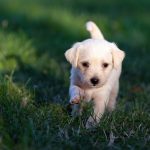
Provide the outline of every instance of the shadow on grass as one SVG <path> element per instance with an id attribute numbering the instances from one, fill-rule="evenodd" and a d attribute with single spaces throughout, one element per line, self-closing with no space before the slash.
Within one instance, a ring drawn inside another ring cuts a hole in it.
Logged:
<path id="1" fill-rule="evenodd" d="M 14 81 L 20 84 L 24 84 L 30 80 L 27 86 L 29 90 L 33 91 L 35 95 L 35 99 L 39 102 L 49 101 L 58 102 L 63 102 L 64 96 L 65 98 L 69 90 L 65 87 L 68 87 L 68 82 L 66 82 L 66 76 L 68 77 L 67 69 L 69 65 L 67 67 L 64 61 L 64 56 L 63 54 L 65 50 L 75 39 L 74 37 L 67 33 L 63 31 L 63 28 L 58 25 L 53 23 L 47 25 L 47 23 L 43 21 L 38 22 L 29 20 L 24 16 L 15 14 L 10 14 L 5 11 L 1 9 L 0 14 L 5 18 L 6 18 L 10 25 L 5 31 L 6 33 L 17 32 L 23 31 L 29 39 L 33 39 L 32 45 L 34 46 L 36 50 L 34 52 L 36 56 L 36 61 L 40 61 L 35 65 L 31 64 L 22 60 L 22 58 L 17 53 L 13 54 L 8 54 L 5 61 L 12 59 L 16 62 L 18 66 L 13 75 Z M 10 73 L 3 69 L 3 74 Z M 42 65 L 37 66 L 40 62 Z M 69 39 L 69 41 L 66 40 Z"/>

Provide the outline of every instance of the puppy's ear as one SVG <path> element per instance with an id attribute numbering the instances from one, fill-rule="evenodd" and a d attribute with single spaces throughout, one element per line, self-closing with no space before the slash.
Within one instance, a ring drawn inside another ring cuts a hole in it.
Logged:
<path id="1" fill-rule="evenodd" d="M 65 52 L 65 56 L 68 62 L 71 62 L 69 63 L 73 65 L 71 66 L 77 67 L 78 57 L 79 57 L 79 53 L 81 46 L 82 45 L 78 42 L 79 43 L 74 44 L 72 48 L 71 48 Z"/>
<path id="2" fill-rule="evenodd" d="M 125 52 L 119 49 L 116 45 L 117 44 L 112 43 L 111 46 L 113 59 L 114 67 L 115 68 L 117 69 L 121 64 L 125 56 Z"/>

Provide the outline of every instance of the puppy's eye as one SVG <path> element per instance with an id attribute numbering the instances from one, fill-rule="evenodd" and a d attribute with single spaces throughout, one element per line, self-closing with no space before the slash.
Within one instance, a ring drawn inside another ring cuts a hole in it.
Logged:
<path id="1" fill-rule="evenodd" d="M 90 67 L 89 66 L 89 63 L 87 62 L 82 62 L 82 66 L 86 68 Z"/>
<path id="2" fill-rule="evenodd" d="M 103 68 L 106 68 L 110 65 L 107 63 L 103 63 L 102 67 L 103 65 Z"/>

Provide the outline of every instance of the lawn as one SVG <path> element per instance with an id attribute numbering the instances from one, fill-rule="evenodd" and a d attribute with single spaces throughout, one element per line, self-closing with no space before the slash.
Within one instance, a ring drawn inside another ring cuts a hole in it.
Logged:
<path id="1" fill-rule="evenodd" d="M 150 13 L 150 1 L 146 0 L 105 0 L 100 1 L 96 0 L 36 0 L 1 0 L 0 3 L 0 150 L 36 150 L 63 149 L 68 150 L 87 149 L 133 149 L 150 149 L 150 55 L 150 44 L 149 40 L 150 30 L 150 21 L 149 17 Z M 126 57 L 123 63 L 123 70 L 120 82 L 120 91 L 116 110 L 111 114 L 106 112 L 97 128 L 90 130 L 86 130 L 84 126 L 89 113 L 88 108 L 79 118 L 72 118 L 69 114 L 66 108 L 68 101 L 69 73 L 70 67 L 69 63 L 65 60 L 64 53 L 74 42 L 81 41 L 90 37 L 85 28 L 85 24 L 87 20 L 92 20 L 96 22 L 103 32 L 107 40 L 115 42 L 120 48 L 126 52 Z"/>

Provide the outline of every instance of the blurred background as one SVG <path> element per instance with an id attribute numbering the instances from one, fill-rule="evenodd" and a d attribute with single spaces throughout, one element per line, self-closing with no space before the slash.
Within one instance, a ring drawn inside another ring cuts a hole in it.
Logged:
<path id="1" fill-rule="evenodd" d="M 89 38 L 89 35 L 85 28 L 85 23 L 90 20 L 94 21 L 100 28 L 103 33 L 105 38 L 109 41 L 115 42 L 119 47 L 121 49 L 125 51 L 126 57 L 123 63 L 123 71 L 121 81 L 120 98 L 125 99 L 124 105 L 130 106 L 131 103 L 136 101 L 138 105 L 144 105 L 144 111 L 148 113 L 147 107 L 149 103 L 150 79 L 150 44 L 149 40 L 150 30 L 150 0 L 104 0 L 100 1 L 96 0 L 19 0 L 0 0 L 0 75 L 1 81 L 0 85 L 1 93 L 1 101 L 5 99 L 9 100 L 18 98 L 18 102 L 21 99 L 26 104 L 28 100 L 32 100 L 34 104 L 38 106 L 44 102 L 49 103 L 62 104 L 64 107 L 68 100 L 69 72 L 70 66 L 65 59 L 64 54 L 65 51 L 70 48 L 73 43 Z M 15 138 L 10 135 L 18 128 L 13 127 L 9 131 L 6 125 L 6 132 L 10 138 L 7 142 L 12 140 L 12 144 L 16 139 L 18 140 L 21 134 L 17 133 Z M 10 124 L 9 120 L 5 119 L 10 117 L 11 112 L 1 118 L 3 123 Z M 1 108 L 5 105 L 1 102 Z"/>
<path id="2" fill-rule="evenodd" d="M 102 31 L 107 40 L 117 43 L 120 48 L 126 52 L 126 58 L 124 64 L 124 69 L 123 79 L 130 84 L 133 83 L 137 84 L 147 82 L 150 76 L 148 69 L 150 64 L 148 36 L 150 32 L 149 27 L 150 23 L 149 16 L 149 0 L 130 1 L 110 0 L 101 1 L 93 0 L 94 1 L 86 0 L 75 0 L 77 1 L 69 0 L 31 0 L 14 0 L 13 2 L 10 0 L 1 0 L 0 5 L 0 71 L 2 75 L 7 74 L 13 74 L 13 79 L 14 81 L 24 85 L 28 82 L 27 87 L 35 88 L 41 99 L 47 100 L 52 99 L 54 95 L 60 94 L 66 92 L 65 88 L 68 86 L 68 65 L 64 57 L 64 53 L 71 45 L 77 41 L 81 41 L 89 37 L 89 35 L 85 29 L 85 24 L 88 20 L 92 20 L 96 22 Z"/>

